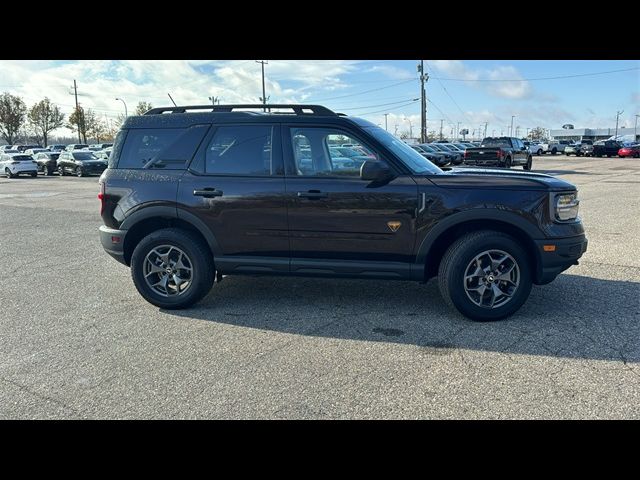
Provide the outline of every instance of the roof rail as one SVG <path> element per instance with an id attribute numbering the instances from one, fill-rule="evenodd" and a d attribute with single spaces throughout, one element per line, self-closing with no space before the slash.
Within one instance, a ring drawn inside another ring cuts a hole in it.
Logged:
<path id="1" fill-rule="evenodd" d="M 261 109 L 283 108 L 292 109 L 296 115 L 315 115 L 336 116 L 334 112 L 325 107 L 318 105 L 292 104 L 230 104 L 228 105 L 201 105 L 187 106 L 159 107 L 150 109 L 143 115 L 151 115 L 167 113 L 184 113 L 188 110 L 207 110 L 213 112 L 231 112 L 236 109 L 256 108 Z M 306 112 L 303 110 L 310 110 L 311 113 Z"/>

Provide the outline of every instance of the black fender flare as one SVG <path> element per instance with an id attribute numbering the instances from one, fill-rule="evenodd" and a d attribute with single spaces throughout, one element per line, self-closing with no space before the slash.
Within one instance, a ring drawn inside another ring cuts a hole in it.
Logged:
<path id="1" fill-rule="evenodd" d="M 204 222 L 195 215 L 183 209 L 174 206 L 160 205 L 155 205 L 142 208 L 127 216 L 122 222 L 120 226 L 120 230 L 129 230 L 141 221 L 152 218 L 164 218 L 179 219 L 188 223 L 201 233 L 207 242 L 214 256 L 223 255 L 220 247 L 214 235 Z"/>
<path id="2" fill-rule="evenodd" d="M 428 254 L 433 245 L 440 236 L 449 229 L 465 222 L 477 220 L 497 221 L 509 224 L 521 230 L 533 240 L 545 238 L 545 234 L 536 226 L 532 224 L 517 214 L 509 211 L 487 208 L 482 209 L 473 209 L 455 213 L 439 221 L 424 237 L 417 251 L 415 263 L 423 268 L 426 264 Z M 539 254 L 536 250 L 536 261 L 538 261 Z"/>

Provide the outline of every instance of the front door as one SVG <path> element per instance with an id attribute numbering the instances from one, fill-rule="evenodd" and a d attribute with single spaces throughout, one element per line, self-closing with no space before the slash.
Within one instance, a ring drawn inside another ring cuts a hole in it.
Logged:
<path id="1" fill-rule="evenodd" d="M 189 169 L 181 179 L 178 195 L 178 208 L 198 217 L 214 235 L 218 248 L 215 254 L 216 269 L 224 273 L 288 272 L 289 250 L 284 182 L 279 125 L 264 124 L 239 124 L 214 126 L 203 142 Z"/>
<path id="2" fill-rule="evenodd" d="M 395 262 L 398 272 L 408 268 L 416 237 L 415 220 L 418 195 L 416 182 L 410 177 L 401 175 L 388 182 L 379 183 L 361 180 L 360 167 L 365 160 L 385 161 L 378 152 L 371 148 L 353 133 L 333 127 L 312 126 L 302 127 L 291 126 L 283 129 L 283 142 L 287 172 L 286 185 L 292 272 L 338 274 L 378 275 L 382 270 L 366 263 L 377 262 Z"/>

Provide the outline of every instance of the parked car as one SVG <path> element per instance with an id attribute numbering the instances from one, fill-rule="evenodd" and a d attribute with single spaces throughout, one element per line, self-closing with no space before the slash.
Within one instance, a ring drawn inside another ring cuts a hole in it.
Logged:
<path id="1" fill-rule="evenodd" d="M 626 146 L 620 148 L 618 152 L 618 156 L 622 158 L 625 157 L 630 157 L 639 158 L 640 156 L 640 144 L 635 144 Z"/>
<path id="2" fill-rule="evenodd" d="M 62 151 L 66 149 L 66 145 L 56 144 L 58 145 L 49 145 L 47 148 L 48 150 L 53 151 Z"/>
<path id="3" fill-rule="evenodd" d="M 361 151 L 358 151 L 353 148 L 345 147 L 331 147 L 329 148 L 340 156 L 347 158 L 359 163 L 359 165 L 372 158 L 371 155 L 363 155 Z"/>
<path id="4" fill-rule="evenodd" d="M 102 151 L 94 152 L 94 156 L 95 154 L 97 158 L 104 160 L 108 160 L 112 150 L 112 147 L 110 147 Z"/>
<path id="5" fill-rule="evenodd" d="M 519 138 L 511 137 L 487 137 L 482 142 L 480 147 L 470 148 L 465 151 L 464 162 L 465 165 L 483 166 L 496 166 L 506 168 L 521 165 L 524 170 L 531 170 L 532 166 L 532 155 L 524 144 Z"/>
<path id="6" fill-rule="evenodd" d="M 424 148 L 418 145 L 410 145 L 410 147 L 417 151 L 426 158 L 433 163 L 439 167 L 447 165 L 449 162 L 444 155 L 445 154 L 427 152 Z"/>
<path id="7" fill-rule="evenodd" d="M 576 142 L 573 144 L 566 146 L 564 150 L 564 154 L 568 156 L 572 154 L 579 156 L 591 156 L 593 151 L 593 145 L 591 141 L 582 141 L 580 142 Z"/>
<path id="8" fill-rule="evenodd" d="M 60 152 L 45 151 L 38 153 L 33 157 L 38 165 L 38 170 L 42 171 L 44 175 L 53 175 L 54 172 L 57 171 L 57 160 L 60 154 Z"/>
<path id="9" fill-rule="evenodd" d="M 537 155 L 539 156 L 543 154 L 544 152 L 543 146 L 540 144 L 535 142 L 523 141 L 523 143 L 527 148 L 529 152 L 533 155 Z"/>
<path id="10" fill-rule="evenodd" d="M 99 147 L 99 150 L 103 150 L 108 148 L 113 147 L 113 143 L 98 143 L 94 145 L 91 146 Z"/>
<path id="11" fill-rule="evenodd" d="M 35 156 L 35 154 L 46 151 L 48 151 L 44 148 L 33 148 L 26 150 L 22 153 L 24 153 L 28 155 Z"/>
<path id="12" fill-rule="evenodd" d="M 418 146 L 428 153 L 435 154 L 443 157 L 444 159 L 437 157 L 437 161 L 441 164 L 435 163 L 440 167 L 444 166 L 448 164 L 453 164 L 453 162 L 456 158 L 456 154 L 453 153 L 446 150 L 441 150 L 434 147 L 433 144 L 419 144 Z"/>
<path id="13" fill-rule="evenodd" d="M 31 156 L 20 152 L 16 153 L 9 153 L 3 152 L 0 156 L 0 172 L 3 172 L 7 178 L 14 178 L 22 174 L 27 174 L 33 177 L 37 177 L 37 164 Z"/>
<path id="14" fill-rule="evenodd" d="M 79 150 L 81 151 L 69 151 L 61 152 L 57 160 L 57 165 L 58 173 L 62 176 L 69 174 L 74 174 L 79 177 L 100 174 L 107 168 L 107 162 L 96 157 L 93 152 Z"/>
<path id="15" fill-rule="evenodd" d="M 87 145 L 89 146 L 85 149 L 94 152 L 100 151 L 104 149 L 98 144 L 94 144 L 92 145 Z"/>
<path id="16" fill-rule="evenodd" d="M 608 140 L 604 141 L 600 141 L 593 144 L 593 157 L 601 157 L 605 156 L 610 157 L 618 155 L 619 150 L 624 146 L 622 143 L 614 140 Z"/>
<path id="17" fill-rule="evenodd" d="M 30 144 L 32 145 L 18 145 L 16 149 L 20 152 L 26 152 L 27 150 L 34 149 L 40 149 L 44 148 L 40 145 L 34 144 Z"/>
<path id="18" fill-rule="evenodd" d="M 70 144 L 65 147 L 65 150 L 68 151 L 78 150 L 87 149 L 89 145 L 85 144 Z"/>
<path id="19" fill-rule="evenodd" d="M 292 108 L 292 114 L 253 114 L 229 106 L 163 107 L 124 120 L 108 169 L 101 175 L 99 199 L 103 224 L 98 231 L 105 252 L 131 268 L 133 283 L 143 298 L 162 309 L 185 308 L 202 299 L 225 274 L 263 274 L 369 278 L 423 281 L 436 276 L 445 301 L 471 319 L 484 321 L 504 318 L 516 312 L 527 300 L 533 284 L 546 284 L 577 261 L 587 248 L 575 186 L 559 178 L 541 174 L 458 168 L 445 173 L 401 140 L 365 119 L 342 116 L 318 105 L 277 105 L 270 108 Z M 360 168 L 335 175 L 327 145 L 343 138 L 366 147 L 375 157 L 364 162 Z M 303 142 L 313 151 L 311 170 L 301 175 L 299 165 Z M 184 114 L 185 108 L 203 112 Z M 262 112 L 264 104 L 251 107 Z"/>
<path id="20" fill-rule="evenodd" d="M 573 142 L 569 140 L 562 140 L 558 141 L 552 141 L 540 143 L 545 153 L 550 153 L 555 156 L 557 153 L 563 153 L 566 146 L 572 144 Z"/>
<path id="21" fill-rule="evenodd" d="M 449 154 L 449 160 L 451 164 L 456 165 L 461 164 L 463 160 L 464 154 L 456 149 L 452 149 L 445 144 L 440 142 L 435 142 L 428 144 L 437 151 Z"/>

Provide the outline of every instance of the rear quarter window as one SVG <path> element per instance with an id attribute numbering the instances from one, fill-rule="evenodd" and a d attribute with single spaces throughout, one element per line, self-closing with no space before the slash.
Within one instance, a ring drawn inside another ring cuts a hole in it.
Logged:
<path id="1" fill-rule="evenodd" d="M 109 168 L 130 169 L 141 169 L 148 165 L 156 169 L 185 170 L 208 129 L 210 125 L 195 125 L 188 128 L 164 129 L 132 129 L 120 131 L 114 143 L 113 151 L 109 161 Z"/>

